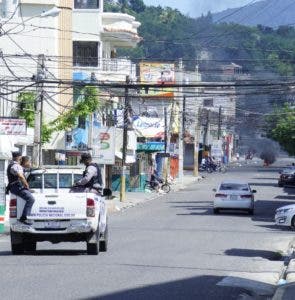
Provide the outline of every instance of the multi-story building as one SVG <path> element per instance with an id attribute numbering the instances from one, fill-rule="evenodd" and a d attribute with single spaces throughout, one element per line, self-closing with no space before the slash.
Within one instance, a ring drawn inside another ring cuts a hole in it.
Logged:
<path id="1" fill-rule="evenodd" d="M 103 0 L 77 0 L 71 1 L 63 0 L 0 0 L 1 27 L 0 46 L 3 55 L 0 59 L 0 68 L 1 72 L 0 79 L 0 107 L 1 117 L 17 116 L 17 100 L 20 92 L 31 92 L 36 96 L 38 92 L 36 85 L 30 86 L 34 81 L 41 64 L 37 56 L 44 53 L 46 75 L 47 79 L 68 81 L 77 80 L 87 80 L 94 78 L 99 81 L 112 82 L 125 81 L 126 76 L 135 77 L 136 67 L 130 60 L 117 58 L 115 50 L 119 47 L 134 47 L 140 40 L 137 30 L 140 24 L 130 15 L 118 13 L 103 13 Z M 63 84 L 49 85 L 45 83 L 43 107 L 45 123 L 52 121 L 74 103 L 75 96 L 72 88 Z M 66 136 L 65 132 L 55 133 L 50 143 L 44 145 L 45 153 L 45 163 L 52 163 L 55 159 L 55 152 L 65 152 Z M 20 87 L 25 89 L 18 92 Z M 73 150 L 77 150 L 74 145 Z"/>
<path id="2" fill-rule="evenodd" d="M 92 1 L 94 0 L 82 1 L 74 0 L 73 23 L 73 56 L 74 78 L 78 80 L 88 80 L 93 72 L 98 81 L 114 82 L 125 81 L 127 75 L 132 78 L 136 77 L 136 66 L 130 60 L 123 58 L 116 58 L 116 48 L 130 48 L 135 47 L 140 40 L 137 30 L 141 23 L 136 21 L 134 17 L 127 14 L 106 12 L 103 11 L 103 0 Z"/>
<path id="3" fill-rule="evenodd" d="M 16 102 L 21 93 L 31 93 L 36 99 L 38 92 L 35 84 L 33 85 L 37 75 L 37 70 L 40 70 L 43 63 L 38 56 L 44 54 L 44 64 L 45 74 L 47 79 L 55 79 L 62 78 L 70 80 L 72 76 L 72 70 L 71 65 L 66 66 L 62 58 L 66 56 L 72 56 L 71 30 L 72 28 L 71 18 L 72 12 L 71 1 L 61 0 L 45 0 L 41 1 L 31 0 L 0 0 L 1 28 L 0 46 L 1 50 L 0 69 L 1 67 L 1 96 L 0 109 L 2 117 L 13 117 L 17 116 L 18 106 Z M 62 105 L 71 105 L 66 96 L 60 94 L 61 87 L 52 87 L 45 88 L 43 107 L 45 122 L 49 122 L 57 117 L 62 110 Z M 56 135 L 47 146 L 50 148 L 61 147 L 64 139 L 61 135 Z M 32 144 L 32 133 L 26 141 L 21 142 L 20 146 L 27 144 Z"/>
<path id="4" fill-rule="evenodd" d="M 110 83 L 117 82 L 125 82 L 127 76 L 132 80 L 136 80 L 136 65 L 126 58 L 117 58 L 117 48 L 131 48 L 136 46 L 140 40 L 137 30 L 140 25 L 133 16 L 126 14 L 118 13 L 104 12 L 104 0 L 99 0 L 95 1 L 91 0 L 85 1 L 75 0 L 73 14 L 73 77 L 74 81 L 82 81 L 86 82 L 94 81 Z M 94 114 L 93 118 L 85 119 L 81 119 L 77 128 L 68 133 L 69 138 L 66 144 L 67 156 L 72 163 L 76 161 L 75 157 L 82 151 L 86 149 L 92 141 L 90 128 L 100 125 L 101 121 L 100 114 Z M 101 102 L 108 102 L 112 96 L 112 102 L 118 102 L 118 97 L 116 97 L 116 90 L 112 91 L 106 91 L 100 90 L 100 98 Z M 81 91 L 75 88 L 74 99 L 79 99 Z"/>

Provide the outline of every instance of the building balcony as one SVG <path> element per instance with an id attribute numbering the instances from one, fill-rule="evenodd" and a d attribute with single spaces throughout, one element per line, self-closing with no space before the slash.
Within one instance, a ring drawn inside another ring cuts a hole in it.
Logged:
<path id="1" fill-rule="evenodd" d="M 95 74 L 98 81 L 125 82 L 127 75 L 134 79 L 136 78 L 136 64 L 132 63 L 129 59 L 99 59 L 96 61 L 90 61 L 87 59 L 84 64 L 82 60 L 77 61 L 74 65 L 73 70 L 74 68 L 74 80 L 86 80 L 84 81 L 90 80 L 91 72 Z"/>
<path id="2" fill-rule="evenodd" d="M 136 21 L 135 17 L 127 14 L 117 13 L 111 13 L 102 13 L 102 24 L 103 30 L 101 34 L 103 41 L 111 42 L 114 47 L 135 47 L 141 39 L 138 34 L 138 29 L 141 24 Z"/>

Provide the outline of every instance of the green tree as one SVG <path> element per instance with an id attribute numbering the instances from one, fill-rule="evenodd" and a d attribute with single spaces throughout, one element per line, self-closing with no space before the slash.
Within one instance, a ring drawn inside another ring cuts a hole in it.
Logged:
<path id="1" fill-rule="evenodd" d="M 83 89 L 77 88 L 74 89 L 74 93 L 78 99 L 71 109 L 68 110 L 53 121 L 49 124 L 54 133 L 54 131 L 59 131 L 68 130 L 74 128 L 77 124 L 77 120 L 82 117 L 86 118 L 92 113 L 100 109 L 100 103 L 98 94 L 99 92 L 97 88 L 92 86 L 87 86 Z"/>
<path id="2" fill-rule="evenodd" d="M 48 143 L 50 140 L 53 133 L 55 132 L 67 130 L 74 128 L 77 124 L 77 120 L 81 117 L 86 118 L 92 113 L 100 109 L 99 92 L 97 88 L 92 86 L 87 86 L 79 90 L 75 89 L 77 95 L 78 92 L 78 101 L 69 109 L 48 124 L 42 123 L 42 143 Z M 34 127 L 34 106 L 36 94 L 31 92 L 22 92 L 17 96 L 20 102 L 18 112 L 18 116 L 25 119 L 28 127 Z"/>
<path id="3" fill-rule="evenodd" d="M 18 106 L 17 115 L 18 117 L 26 120 L 26 122 L 27 126 L 31 128 L 34 127 L 34 105 L 36 97 L 36 94 L 33 92 L 23 92 L 19 94 L 17 98 L 19 102 Z"/>
<path id="4" fill-rule="evenodd" d="M 143 1 L 144 0 L 129 0 L 130 7 L 134 12 L 138 13 L 142 13 L 145 9 L 146 7 Z"/>
<path id="5" fill-rule="evenodd" d="M 268 136 L 279 143 L 285 151 L 286 151 L 291 155 L 295 155 L 295 108 L 289 105 L 285 105 L 284 107 L 280 108 L 276 108 L 271 116 L 267 117 L 267 132 Z"/>

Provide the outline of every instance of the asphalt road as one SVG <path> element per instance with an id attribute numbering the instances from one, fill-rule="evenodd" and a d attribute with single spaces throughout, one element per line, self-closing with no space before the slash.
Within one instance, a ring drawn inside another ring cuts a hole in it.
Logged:
<path id="1" fill-rule="evenodd" d="M 248 278 L 254 281 L 273 281 L 279 276 L 283 263 L 277 253 L 277 249 L 284 250 L 295 234 L 291 231 L 279 228 L 273 225 L 273 215 L 276 208 L 287 203 L 295 202 L 294 191 L 285 191 L 276 186 L 277 170 L 270 169 L 266 171 L 253 166 L 234 169 L 226 175 L 216 174 L 184 190 L 138 206 L 110 216 L 110 251 L 94 256 L 86 256 L 84 243 L 51 245 L 47 243 L 39 243 L 37 255 L 11 256 L 10 250 L 9 237 L 0 237 L 0 289 L 1 299 L 147 299 L 208 299 L 225 300 L 236 299 L 244 291 L 240 288 L 219 286 L 217 284 L 226 279 L 230 282 L 240 278 Z M 212 215 L 212 190 L 222 178 L 246 178 L 258 192 L 255 207 L 255 215 L 251 217 L 243 213 L 227 213 L 216 216 Z"/>

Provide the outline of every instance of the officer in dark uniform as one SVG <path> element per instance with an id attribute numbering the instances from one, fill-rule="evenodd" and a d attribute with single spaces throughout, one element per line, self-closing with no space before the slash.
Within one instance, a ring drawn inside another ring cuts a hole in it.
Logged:
<path id="1" fill-rule="evenodd" d="M 26 202 L 20 219 L 19 221 L 28 225 L 30 225 L 27 219 L 31 212 L 33 204 L 34 204 L 35 200 L 31 193 L 29 189 L 29 185 L 25 177 L 23 168 L 20 164 L 22 157 L 21 152 L 12 152 L 13 161 L 8 165 L 7 171 L 8 183 L 8 191 L 15 195 L 20 197 Z"/>
<path id="2" fill-rule="evenodd" d="M 103 184 L 102 179 L 101 171 L 98 165 L 98 164 L 92 162 L 92 158 L 90 154 L 88 153 L 83 153 L 81 156 L 80 163 L 83 163 L 86 167 L 85 171 L 84 171 L 82 179 L 75 183 L 75 186 L 83 187 L 89 191 L 90 192 L 98 193 L 100 189 L 101 189 Z"/>

